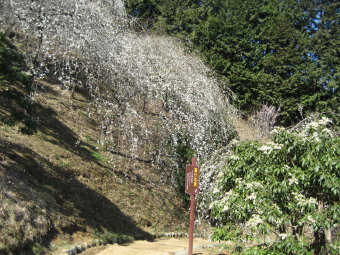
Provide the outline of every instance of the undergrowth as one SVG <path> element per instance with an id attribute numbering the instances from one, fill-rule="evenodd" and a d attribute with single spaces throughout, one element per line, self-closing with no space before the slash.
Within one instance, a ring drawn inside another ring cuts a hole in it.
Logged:
<path id="1" fill-rule="evenodd" d="M 5 33 L 0 31 L 0 98 L 5 101 L 6 106 L 11 110 L 6 114 L 4 111 L 0 112 L 0 119 L 4 124 L 13 126 L 16 122 L 20 122 L 22 124 L 20 128 L 21 132 L 31 135 L 37 131 L 38 121 L 35 115 L 35 103 L 32 98 L 33 88 L 33 77 L 28 73 L 29 69 L 26 62 L 24 54 L 20 50 L 10 39 L 6 37 Z"/>

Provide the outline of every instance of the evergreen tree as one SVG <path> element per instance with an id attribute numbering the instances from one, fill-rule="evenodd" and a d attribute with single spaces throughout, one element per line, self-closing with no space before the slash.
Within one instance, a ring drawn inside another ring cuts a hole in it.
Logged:
<path id="1" fill-rule="evenodd" d="M 155 21 L 160 14 L 160 13 L 157 8 L 158 6 L 155 0 L 127 0 L 125 3 L 127 9 L 130 11 L 130 15 L 135 16 L 139 18 L 139 24 L 142 26 L 137 27 L 138 31 L 140 28 L 148 30 L 153 27 Z"/>
<path id="2" fill-rule="evenodd" d="M 329 1 L 320 0 L 316 0 L 310 11 L 310 23 L 308 30 L 310 34 L 310 58 L 312 58 L 315 64 L 314 70 L 309 74 L 312 78 L 312 85 L 319 88 L 320 92 L 316 95 L 317 99 L 316 110 L 320 112 L 327 112 L 333 119 L 337 120 L 337 124 L 339 125 L 339 112 L 340 108 L 339 101 L 340 53 L 340 29 L 339 25 L 340 17 L 340 3 L 337 1 L 327 0 Z"/>
<path id="3" fill-rule="evenodd" d="M 256 0 L 204 0 L 200 1 L 188 0 L 183 1 L 143 0 L 143 7 L 134 7 L 130 4 L 140 2 L 135 0 L 129 0 L 127 6 L 132 14 L 145 18 L 152 11 L 153 29 L 176 36 L 185 41 L 191 48 L 200 52 L 208 64 L 220 75 L 222 80 L 237 94 L 237 105 L 248 114 L 265 103 L 281 108 L 280 120 L 281 124 L 290 125 L 295 123 L 307 115 L 315 111 L 331 113 L 333 120 L 337 118 L 338 110 L 339 56 L 339 5 L 336 1 L 308 0 L 270 0 L 266 1 Z"/>

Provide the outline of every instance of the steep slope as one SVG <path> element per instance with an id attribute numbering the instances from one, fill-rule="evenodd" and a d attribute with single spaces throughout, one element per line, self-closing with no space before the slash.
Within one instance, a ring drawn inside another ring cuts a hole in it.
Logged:
<path id="1" fill-rule="evenodd" d="M 72 234 L 78 231 L 91 232 L 109 232 L 132 235 L 137 238 L 148 238 L 146 231 L 169 231 L 183 228 L 186 217 L 183 199 L 184 167 L 188 159 L 195 155 L 202 161 L 207 159 L 214 150 L 227 144 L 235 135 L 230 119 L 233 109 L 219 89 L 218 82 L 208 68 L 196 57 L 187 53 L 177 41 L 166 37 L 137 34 L 130 30 L 129 20 L 120 1 L 90 0 L 35 1 L 13 0 L 0 3 L 0 27 L 14 44 L 13 48 L 24 52 L 27 64 L 20 74 L 30 80 L 31 89 L 27 90 L 23 84 L 6 78 L 1 85 L 1 121 L 1 180 L 0 249 L 8 252 L 45 241 L 67 233 Z"/>
<path id="2" fill-rule="evenodd" d="M 80 91 L 75 93 L 74 98 L 70 100 L 70 92 L 62 89 L 57 85 L 43 81 L 39 84 L 40 88 L 36 100 L 36 116 L 39 120 L 38 132 L 33 135 L 25 135 L 19 132 L 20 125 L 0 124 L 0 186 L 1 190 L 0 239 L 0 250 L 3 251 L 35 242 L 48 241 L 58 235 L 77 231 L 98 232 L 105 231 L 131 235 L 137 238 L 147 238 L 148 234 L 141 228 L 168 231 L 180 229 L 185 214 L 173 188 L 158 174 L 153 171 L 151 163 L 117 154 L 113 155 L 97 144 L 100 134 L 96 118 L 88 116 L 97 111 Z M 2 87 L 0 95 L 0 109 L 2 114 L 10 113 L 12 109 L 6 92 Z M 10 90 L 16 89 L 11 86 Z"/>

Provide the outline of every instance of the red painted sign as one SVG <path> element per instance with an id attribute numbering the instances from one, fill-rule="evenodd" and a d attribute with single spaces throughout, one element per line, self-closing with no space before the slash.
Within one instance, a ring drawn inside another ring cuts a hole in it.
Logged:
<path id="1" fill-rule="evenodd" d="M 197 195 L 199 191 L 199 175 L 200 169 L 196 162 L 196 160 L 194 157 L 192 160 L 192 164 L 187 165 L 186 168 L 185 190 L 185 193 L 188 194 L 193 195 Z"/>

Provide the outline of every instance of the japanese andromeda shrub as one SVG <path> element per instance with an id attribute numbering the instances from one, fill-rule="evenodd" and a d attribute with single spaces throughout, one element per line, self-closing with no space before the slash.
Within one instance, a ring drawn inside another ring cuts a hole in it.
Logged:
<path id="1" fill-rule="evenodd" d="M 262 236 L 265 246 L 254 247 L 244 253 L 251 254 L 313 254 L 313 252 L 318 254 L 327 249 L 335 254 L 339 251 L 339 242 L 334 234 L 339 225 L 340 213 L 339 199 L 340 195 L 340 138 L 330 129 L 331 123 L 326 117 L 318 121 L 308 121 L 301 128 L 289 131 L 282 128 L 275 128 L 275 133 L 270 142 L 263 144 L 251 141 L 237 143 L 232 150 L 232 154 L 228 157 L 226 165 L 219 176 L 216 188 L 212 192 L 211 215 L 220 227 L 215 230 L 213 238 L 219 240 L 233 240 L 241 247 L 255 236 Z M 276 235 L 276 240 L 269 243 L 268 239 L 269 235 Z M 307 233 L 313 233 L 314 238 L 308 237 Z"/>

